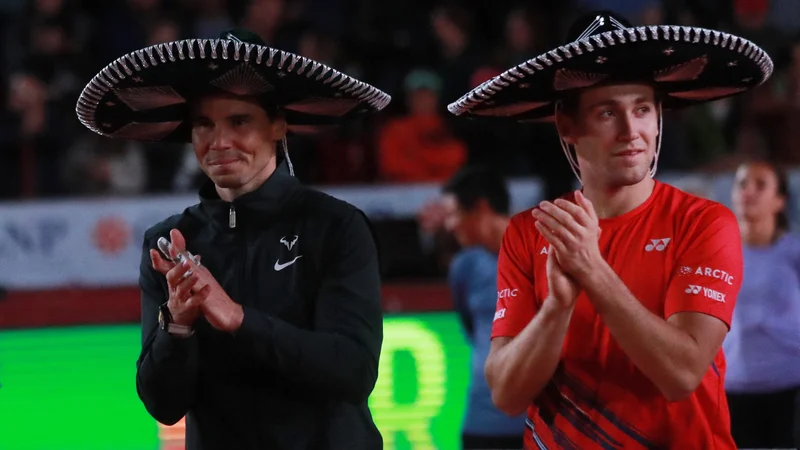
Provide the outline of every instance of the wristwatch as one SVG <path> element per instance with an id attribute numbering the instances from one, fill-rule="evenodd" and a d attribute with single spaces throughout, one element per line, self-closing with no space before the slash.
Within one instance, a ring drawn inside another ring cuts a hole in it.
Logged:
<path id="1" fill-rule="evenodd" d="M 191 326 L 180 325 L 173 322 L 173 318 L 171 313 L 169 310 L 167 301 L 159 306 L 159 322 L 161 329 L 166 331 L 171 334 L 178 336 L 187 337 L 192 335 L 194 331 Z"/>

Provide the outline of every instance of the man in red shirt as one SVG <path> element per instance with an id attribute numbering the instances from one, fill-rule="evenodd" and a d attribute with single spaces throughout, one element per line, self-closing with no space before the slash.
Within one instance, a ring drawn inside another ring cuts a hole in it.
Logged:
<path id="1" fill-rule="evenodd" d="M 573 26 L 571 42 L 520 65 L 481 86 L 448 107 L 455 115 L 500 116 L 520 121 L 554 119 L 567 157 L 583 186 L 582 190 L 514 216 L 506 230 L 498 262 L 498 299 L 492 334 L 492 347 L 485 369 L 495 404 L 510 415 L 527 409 L 526 448 L 615 448 L 735 449 L 724 391 L 725 360 L 720 347 L 729 327 L 744 268 L 736 217 L 723 205 L 699 198 L 653 179 L 660 147 L 662 109 L 676 108 L 729 96 L 761 84 L 772 73 L 772 63 L 766 53 L 749 41 L 725 33 L 688 27 L 631 27 L 612 13 L 596 13 Z"/>

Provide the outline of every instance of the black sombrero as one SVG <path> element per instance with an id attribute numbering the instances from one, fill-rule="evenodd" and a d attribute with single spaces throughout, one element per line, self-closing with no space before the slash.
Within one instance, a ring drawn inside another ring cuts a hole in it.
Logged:
<path id="1" fill-rule="evenodd" d="M 524 122 L 546 121 L 552 119 L 557 101 L 577 90 L 607 83 L 630 81 L 653 83 L 662 95 L 662 109 L 674 109 L 728 97 L 760 85 L 770 77 L 774 65 L 767 53 L 749 40 L 724 32 L 688 26 L 648 26 L 634 27 L 613 13 L 605 11 L 591 14 L 575 23 L 568 34 L 570 42 L 518 65 L 485 82 L 448 106 L 450 112 L 458 116 L 499 118 Z"/>
<path id="2" fill-rule="evenodd" d="M 100 135 L 125 139 L 186 142 L 190 140 L 188 100 L 215 92 L 260 97 L 264 104 L 281 108 L 284 112 L 290 132 L 299 133 L 315 132 L 354 116 L 383 109 L 392 100 L 389 95 L 374 87 L 323 64 L 302 56 L 266 46 L 255 34 L 242 30 L 224 32 L 221 39 L 188 39 L 154 45 L 122 56 L 101 70 L 86 86 L 78 99 L 76 111 L 81 123 Z"/>

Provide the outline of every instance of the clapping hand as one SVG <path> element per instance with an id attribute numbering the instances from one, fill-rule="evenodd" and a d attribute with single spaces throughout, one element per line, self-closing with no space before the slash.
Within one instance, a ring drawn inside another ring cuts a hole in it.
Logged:
<path id="1" fill-rule="evenodd" d="M 557 257 L 558 266 L 568 275 L 578 281 L 582 280 L 599 263 L 604 261 L 598 244 L 600 233 L 599 220 L 591 202 L 578 190 L 575 195 L 576 204 L 563 199 L 558 199 L 553 202 L 542 202 L 539 207 L 533 211 L 533 216 L 537 219 L 536 226 L 539 231 L 552 247 Z"/>
<path id="2" fill-rule="evenodd" d="M 201 313 L 206 319 L 213 327 L 226 332 L 232 332 L 238 329 L 243 319 L 243 311 L 241 306 L 233 301 L 225 292 L 207 268 L 200 264 L 200 254 L 193 259 L 188 257 L 184 236 L 176 229 L 172 229 L 170 235 L 172 244 L 170 248 L 170 258 L 174 261 L 182 261 L 177 263 L 165 259 L 155 250 L 150 250 L 150 255 L 155 269 L 166 276 L 170 294 L 168 305 L 175 323 L 183 325 L 191 325 Z"/>
<path id="3" fill-rule="evenodd" d="M 182 254 L 186 255 L 185 241 L 179 230 L 173 229 L 170 234 L 172 244 L 169 249 L 169 256 L 171 260 L 167 260 L 155 249 L 150 250 L 151 261 L 154 269 L 166 276 L 169 294 L 167 305 L 172 316 L 174 323 L 186 326 L 191 326 L 200 314 L 200 306 L 206 298 L 209 292 L 199 284 L 200 279 L 196 272 L 189 273 L 190 267 L 186 263 L 176 263 Z M 190 258 L 184 258 L 185 262 Z"/>

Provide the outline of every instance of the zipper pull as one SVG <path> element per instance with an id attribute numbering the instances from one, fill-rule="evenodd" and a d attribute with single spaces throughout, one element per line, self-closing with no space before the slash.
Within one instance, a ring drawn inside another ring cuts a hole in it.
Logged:
<path id="1" fill-rule="evenodd" d="M 229 228 L 235 228 L 236 226 L 236 211 L 232 203 L 229 210 Z"/>

